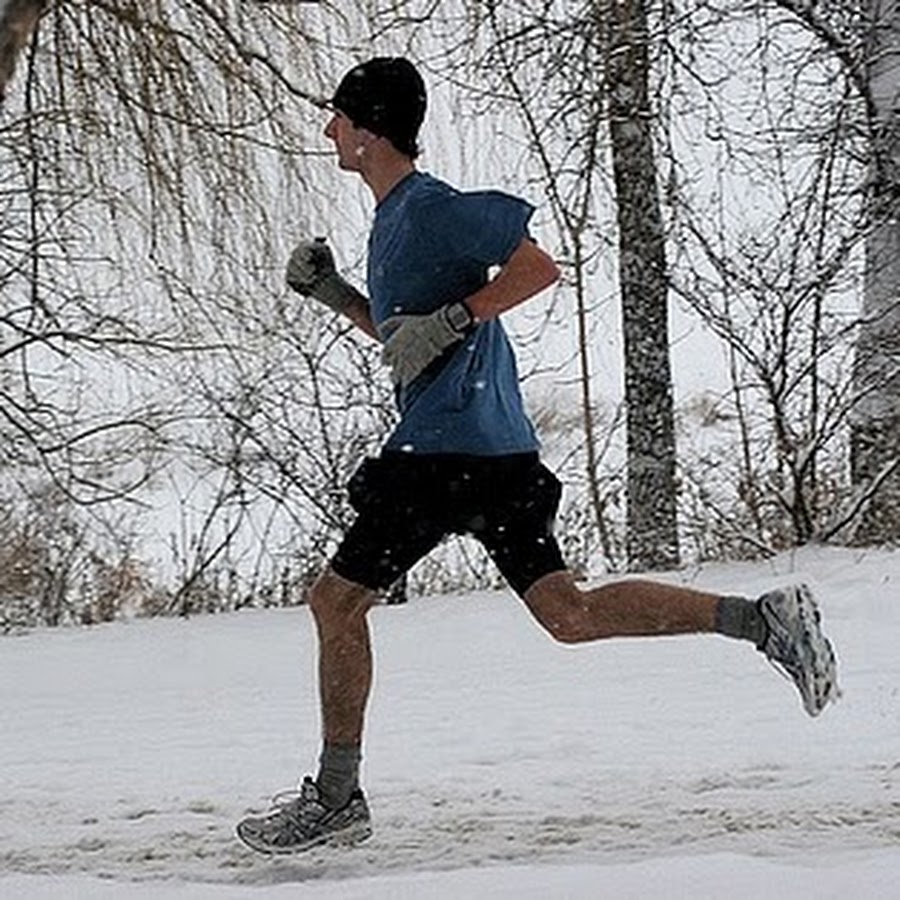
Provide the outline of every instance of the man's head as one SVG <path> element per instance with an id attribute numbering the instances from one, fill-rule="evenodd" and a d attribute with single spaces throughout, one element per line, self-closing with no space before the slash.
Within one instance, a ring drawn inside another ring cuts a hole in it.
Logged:
<path id="1" fill-rule="evenodd" d="M 333 108 L 348 118 L 356 128 L 360 128 L 387 139 L 397 151 L 413 160 L 418 156 L 417 135 L 425 115 L 427 100 L 424 82 L 412 63 L 401 57 L 376 57 L 351 69 L 342 79 L 331 102 Z"/>

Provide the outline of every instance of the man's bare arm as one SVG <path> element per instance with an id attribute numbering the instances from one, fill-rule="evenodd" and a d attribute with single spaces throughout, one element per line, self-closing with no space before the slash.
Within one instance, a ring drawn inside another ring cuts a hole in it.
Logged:
<path id="1" fill-rule="evenodd" d="M 369 306 L 368 302 L 360 296 L 351 303 L 342 311 L 344 315 L 368 336 L 380 342 L 380 338 L 371 317 Z"/>
<path id="2" fill-rule="evenodd" d="M 476 321 L 484 321 L 495 318 L 541 292 L 559 279 L 560 271 L 554 260 L 532 240 L 525 238 L 491 281 L 464 301 Z"/>

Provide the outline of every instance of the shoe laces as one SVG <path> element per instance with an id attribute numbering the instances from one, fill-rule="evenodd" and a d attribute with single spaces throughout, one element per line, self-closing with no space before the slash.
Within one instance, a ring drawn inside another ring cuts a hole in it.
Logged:
<path id="1" fill-rule="evenodd" d="M 269 812 L 283 811 L 288 807 L 300 801 L 318 802 L 322 806 L 315 783 L 307 776 L 304 781 L 294 787 L 278 791 L 269 798 Z"/>

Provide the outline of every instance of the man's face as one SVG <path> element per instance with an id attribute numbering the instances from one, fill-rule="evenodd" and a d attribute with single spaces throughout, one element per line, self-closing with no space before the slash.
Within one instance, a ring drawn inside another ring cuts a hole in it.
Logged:
<path id="1" fill-rule="evenodd" d="M 325 136 L 333 141 L 338 155 L 338 164 L 340 168 L 349 171 L 361 171 L 361 161 L 368 133 L 363 129 L 357 128 L 347 116 L 339 110 L 335 110 L 324 131 Z"/>

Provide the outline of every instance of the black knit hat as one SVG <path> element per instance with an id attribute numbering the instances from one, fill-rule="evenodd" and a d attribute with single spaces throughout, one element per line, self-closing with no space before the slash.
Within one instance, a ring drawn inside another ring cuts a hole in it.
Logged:
<path id="1" fill-rule="evenodd" d="M 355 125 L 390 140 L 397 150 L 413 158 L 418 155 L 416 138 L 425 115 L 427 100 L 423 79 L 410 61 L 401 57 L 376 57 L 351 69 L 342 79 L 332 100 L 333 107 L 346 115 Z"/>

